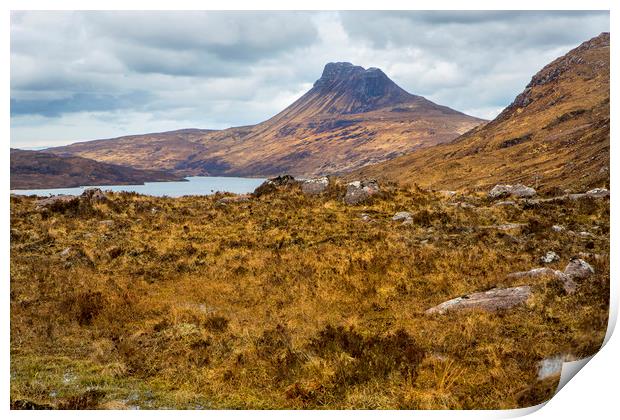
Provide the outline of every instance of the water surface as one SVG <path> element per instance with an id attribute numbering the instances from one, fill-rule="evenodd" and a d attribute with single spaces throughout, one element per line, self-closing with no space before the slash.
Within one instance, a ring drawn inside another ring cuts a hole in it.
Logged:
<path id="1" fill-rule="evenodd" d="M 239 194 L 250 193 L 266 179 L 258 178 L 221 177 L 186 177 L 188 181 L 174 182 L 148 182 L 143 185 L 130 185 L 86 186 L 71 188 L 39 189 L 21 190 L 11 190 L 11 193 L 22 195 L 32 195 L 45 196 L 63 194 L 79 195 L 87 188 L 96 187 L 106 191 L 123 191 L 134 192 L 147 195 L 158 196 L 178 197 L 188 195 L 209 195 L 218 192 L 229 192 Z"/>

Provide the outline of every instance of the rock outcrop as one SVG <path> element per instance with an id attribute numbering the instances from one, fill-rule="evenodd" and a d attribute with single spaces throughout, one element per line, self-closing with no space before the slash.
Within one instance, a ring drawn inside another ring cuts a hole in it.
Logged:
<path id="1" fill-rule="evenodd" d="M 58 207 L 63 207 L 70 204 L 79 202 L 79 197 L 74 195 L 69 195 L 61 194 L 42 199 L 36 201 L 35 206 L 36 210 L 52 210 Z"/>
<path id="2" fill-rule="evenodd" d="M 496 288 L 483 292 L 479 292 L 463 296 L 447 301 L 427 310 L 425 314 L 443 314 L 449 311 L 460 311 L 465 310 L 480 309 L 493 312 L 504 309 L 508 309 L 523 303 L 528 299 L 532 292 L 530 286 L 525 285 L 521 286 L 508 288 Z"/>
<path id="3" fill-rule="evenodd" d="M 511 196 L 519 198 L 527 198 L 532 197 L 536 195 L 536 189 L 520 184 L 513 185 L 503 184 L 498 184 L 493 187 L 488 194 L 491 199 L 505 198 Z"/>
<path id="4" fill-rule="evenodd" d="M 540 262 L 547 264 L 557 261 L 560 259 L 558 255 L 553 251 L 548 251 L 545 255 L 540 258 Z"/>
<path id="5" fill-rule="evenodd" d="M 329 185 L 329 179 L 326 177 L 320 177 L 318 178 L 308 179 L 300 181 L 302 190 L 303 193 L 309 195 L 318 195 L 326 191 Z"/>
<path id="6" fill-rule="evenodd" d="M 577 280 L 583 280 L 594 274 L 594 270 L 590 264 L 583 260 L 579 258 L 572 258 L 564 270 L 565 274 Z"/>
<path id="7" fill-rule="evenodd" d="M 442 303 L 425 311 L 426 314 L 443 314 L 449 311 L 472 309 L 480 309 L 490 311 L 495 311 L 503 309 L 508 309 L 525 302 L 532 293 L 531 286 L 527 285 L 507 288 L 496 288 L 483 292 L 478 292 L 455 298 Z M 567 294 L 574 293 L 582 281 L 594 274 L 594 269 L 586 262 L 578 258 L 573 258 L 563 271 L 556 270 L 546 267 L 533 269 L 528 271 L 511 273 L 507 277 L 508 279 L 519 280 L 530 278 L 538 278 L 547 276 L 561 281 L 563 287 Z"/>
<path id="8" fill-rule="evenodd" d="M 538 278 L 547 276 L 556 279 L 561 282 L 563 288 L 567 294 L 571 294 L 575 292 L 583 280 L 594 274 L 594 269 L 584 260 L 577 258 L 572 258 L 563 271 L 558 270 L 554 270 L 548 267 L 535 268 L 528 271 L 511 273 L 506 276 L 507 279 L 511 279 Z"/>
<path id="9" fill-rule="evenodd" d="M 82 209 L 87 208 L 91 208 L 94 204 L 107 202 L 108 199 L 103 191 L 98 188 L 88 188 L 80 195 L 57 195 L 35 201 L 35 210 L 43 212 L 63 212 L 68 209 L 71 208 L 77 209 L 78 207 Z"/>
<path id="10" fill-rule="evenodd" d="M 370 199 L 373 195 L 377 194 L 380 190 L 378 185 L 375 180 L 366 180 L 364 181 L 354 181 L 347 184 L 346 192 L 344 198 L 344 202 L 349 205 L 353 205 L 360 204 Z"/>
<path id="11" fill-rule="evenodd" d="M 89 201 L 91 204 L 104 202 L 108 200 L 105 194 L 101 189 L 97 188 L 86 188 L 80 196 L 82 200 Z"/>

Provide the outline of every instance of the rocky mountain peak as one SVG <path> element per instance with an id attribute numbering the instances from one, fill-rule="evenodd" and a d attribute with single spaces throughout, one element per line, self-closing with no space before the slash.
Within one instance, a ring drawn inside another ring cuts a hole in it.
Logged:
<path id="1" fill-rule="evenodd" d="M 332 107 L 329 112 L 348 113 L 366 112 L 384 106 L 394 105 L 413 100 L 419 97 L 408 93 L 397 85 L 381 70 L 375 67 L 365 68 L 345 62 L 326 63 L 321 78 L 316 81 L 313 88 L 314 93 L 321 95 L 334 95 L 338 97 L 339 104 Z"/>
<path id="2" fill-rule="evenodd" d="M 354 81 L 358 83 L 363 83 L 374 79 L 375 83 L 379 81 L 386 84 L 390 83 L 395 84 L 380 69 L 373 67 L 366 69 L 360 66 L 354 65 L 348 62 L 336 62 L 334 63 L 329 63 L 325 65 L 321 78 L 316 81 L 314 85 L 316 87 L 330 87 L 335 83 L 349 82 Z"/>

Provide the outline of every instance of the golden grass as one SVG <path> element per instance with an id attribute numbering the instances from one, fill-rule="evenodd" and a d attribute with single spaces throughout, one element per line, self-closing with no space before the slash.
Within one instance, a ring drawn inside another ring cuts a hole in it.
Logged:
<path id="1" fill-rule="evenodd" d="M 219 197 L 156 198 L 125 193 L 111 194 L 109 203 L 46 214 L 34 211 L 34 198 L 11 197 L 11 402 L 16 409 L 32 403 L 55 408 L 360 408 L 481 409 L 523 407 L 550 398 L 558 378 L 541 383 L 536 380 L 538 360 L 558 354 L 591 355 L 600 347 L 606 330 L 609 287 L 609 201 L 588 201 L 547 204 L 530 208 L 492 207 L 481 194 L 460 198 L 478 206 L 473 209 L 453 207 L 433 192 L 386 187 L 386 192 L 370 204 L 346 207 L 334 194 L 315 198 L 305 197 L 297 188 L 285 189 L 244 202 L 218 205 Z M 597 272 L 571 297 L 562 293 L 560 287 L 547 279 L 533 280 L 534 294 L 525 305 L 500 313 L 473 312 L 426 316 L 423 311 L 443 301 L 473 291 L 521 284 L 505 278 L 508 273 L 539 266 L 538 257 L 552 249 L 563 258 L 551 266 L 562 269 L 570 257 L 584 251 L 603 255 L 598 260 L 588 259 Z M 550 230 L 553 223 L 597 235 L 591 239 Z M 525 223 L 525 227 L 505 232 L 477 227 L 510 222 Z M 407 226 L 390 220 L 401 209 L 412 212 L 414 223 Z M 361 212 L 369 214 L 372 222 L 361 221 Z"/>

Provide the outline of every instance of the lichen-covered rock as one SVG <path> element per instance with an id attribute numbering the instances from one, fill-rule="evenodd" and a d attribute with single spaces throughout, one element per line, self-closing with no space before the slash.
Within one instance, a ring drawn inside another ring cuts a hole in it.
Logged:
<path id="1" fill-rule="evenodd" d="M 508 309 L 523 303 L 528 299 L 532 292 L 530 286 L 526 285 L 508 288 L 498 288 L 463 296 L 447 301 L 427 310 L 425 314 L 443 314 L 449 311 L 456 311 L 476 309 L 480 309 L 493 312 L 504 309 Z"/>
<path id="2" fill-rule="evenodd" d="M 309 195 L 317 195 L 322 193 L 326 191 L 329 185 L 329 179 L 326 177 L 317 178 L 302 180 L 301 183 L 302 193 Z"/>
<path id="3" fill-rule="evenodd" d="M 97 188 L 86 188 L 80 196 L 82 200 L 87 200 L 91 202 L 89 203 L 93 203 L 104 202 L 108 200 L 105 194 L 101 189 Z"/>
<path id="4" fill-rule="evenodd" d="M 578 258 L 572 258 L 564 270 L 565 274 L 577 280 L 582 280 L 587 278 L 594 274 L 594 270 L 590 264 L 583 260 Z"/>
<path id="5" fill-rule="evenodd" d="M 296 183 L 297 182 L 293 176 L 289 175 L 279 175 L 279 176 L 272 178 L 269 179 L 265 182 L 272 184 L 276 186 L 281 186 L 292 185 Z"/>
<path id="6" fill-rule="evenodd" d="M 498 184 L 493 187 L 489 193 L 489 197 L 493 199 L 501 198 L 505 197 L 512 196 L 520 198 L 527 198 L 532 197 L 537 194 L 535 189 L 521 184 L 512 185 L 504 184 Z"/>
<path id="7" fill-rule="evenodd" d="M 553 251 L 548 251 L 545 255 L 540 258 L 540 262 L 547 264 L 557 261 L 560 259 L 558 255 Z"/>
<path id="8" fill-rule="evenodd" d="M 378 184 L 375 180 L 368 180 L 364 181 L 356 181 L 350 182 L 347 186 L 346 192 L 344 198 L 344 202 L 350 205 L 354 205 L 362 203 L 366 201 L 371 197 L 376 194 L 380 191 Z"/>
<path id="9" fill-rule="evenodd" d="M 35 205 L 36 209 L 41 210 L 50 209 L 48 210 L 53 210 L 57 208 L 64 207 L 71 204 L 78 203 L 80 198 L 74 195 L 67 195 L 61 194 L 42 199 L 36 201 Z"/>

